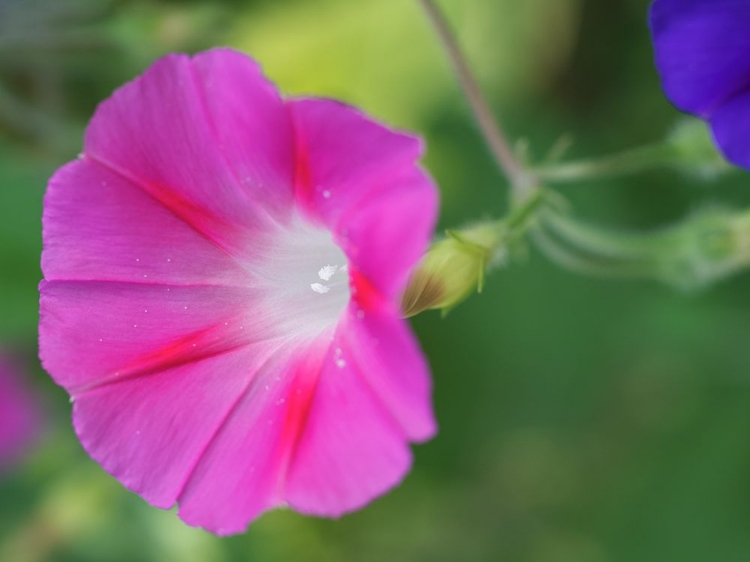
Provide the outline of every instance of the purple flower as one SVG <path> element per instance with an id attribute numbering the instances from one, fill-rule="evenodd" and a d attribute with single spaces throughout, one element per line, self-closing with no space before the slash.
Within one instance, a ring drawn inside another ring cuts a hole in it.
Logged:
<path id="1" fill-rule="evenodd" d="M 656 65 L 667 97 L 681 110 L 702 117 L 710 123 L 716 143 L 727 159 L 736 165 L 750 169 L 750 0 L 655 0 L 651 6 L 650 24 L 655 50 Z"/>
<path id="2" fill-rule="evenodd" d="M 223 48 L 194 56 L 167 56 L 100 105 L 88 128 L 82 157 L 60 169 L 51 180 L 45 201 L 41 297 L 40 348 L 44 366 L 74 399 L 73 421 L 84 448 L 110 473 L 155 506 L 167 508 L 178 502 L 183 520 L 221 534 L 240 532 L 261 512 L 283 504 L 307 514 L 337 516 L 360 507 L 397 484 L 411 467 L 410 443 L 428 440 L 435 432 L 428 366 L 398 309 L 409 274 L 429 243 L 437 210 L 437 191 L 417 162 L 423 149 L 419 139 L 389 130 L 352 108 L 330 100 L 283 98 L 249 57 Z"/>

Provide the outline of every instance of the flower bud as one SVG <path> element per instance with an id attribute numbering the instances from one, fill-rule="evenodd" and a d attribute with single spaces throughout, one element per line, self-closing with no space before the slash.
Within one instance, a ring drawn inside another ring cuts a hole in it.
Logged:
<path id="1" fill-rule="evenodd" d="M 663 281 L 686 290 L 696 290 L 727 277 L 740 270 L 750 266 L 750 214 L 719 208 L 703 210 L 674 229 L 671 248 L 668 255 L 662 257 L 659 276 Z"/>
<path id="2" fill-rule="evenodd" d="M 462 301 L 475 290 L 481 292 L 485 273 L 487 269 L 501 260 L 503 254 L 498 249 L 502 236 L 503 228 L 500 222 L 484 222 L 459 231 L 447 231 L 447 237 L 433 244 L 412 275 L 402 300 L 402 311 L 407 318 L 429 309 L 441 309 L 445 312 Z"/>
<path id="3" fill-rule="evenodd" d="M 717 149 L 707 126 L 703 121 L 692 118 L 685 118 L 679 121 L 666 140 L 668 146 L 674 151 L 674 167 L 685 174 L 698 176 L 705 179 L 711 179 L 731 170 L 732 166 L 728 163 Z"/>

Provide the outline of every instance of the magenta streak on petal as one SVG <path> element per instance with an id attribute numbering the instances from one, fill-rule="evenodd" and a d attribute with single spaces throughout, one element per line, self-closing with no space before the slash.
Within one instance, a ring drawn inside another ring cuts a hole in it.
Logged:
<path id="1" fill-rule="evenodd" d="M 364 116 L 353 108 L 330 100 L 292 99 L 287 102 L 292 114 L 296 138 L 296 159 L 298 166 L 295 194 L 297 204 L 334 234 L 337 243 L 353 263 L 388 298 L 398 298 L 411 268 L 427 247 L 437 212 L 437 192 L 429 179 L 414 162 L 423 152 L 422 142 L 412 136 L 394 132 Z"/>
<path id="2" fill-rule="evenodd" d="M 193 82 L 201 110 L 213 138 L 214 144 L 225 147 L 223 150 L 220 150 L 221 158 L 227 166 L 227 168 L 238 186 L 243 185 L 245 182 L 239 176 L 229 160 L 225 151 L 226 147 L 221 142 L 218 127 L 210 110 L 204 89 L 201 85 L 195 66 L 195 60 L 192 60 L 189 66 L 190 70 L 189 74 Z M 278 228 L 282 224 L 288 222 L 289 218 L 288 214 L 284 217 L 284 221 L 280 222 L 276 216 L 268 211 L 261 214 L 264 219 L 272 223 Z"/>
<path id="3" fill-rule="evenodd" d="M 55 373 L 55 380 L 69 389 L 89 388 L 104 380 L 108 380 L 122 368 L 133 368 L 145 355 L 150 357 L 154 349 L 167 348 L 187 336 L 213 329 L 215 345 L 224 349 L 255 340 L 274 338 L 278 334 L 269 323 L 274 319 L 263 319 L 257 310 L 254 322 L 247 318 L 240 307 L 258 296 L 246 289 L 206 286 L 164 286 L 109 282 L 42 282 L 40 337 L 45 344 L 40 350 L 44 367 Z M 242 322 L 232 320 L 242 316 Z"/>
<path id="4" fill-rule="evenodd" d="M 146 353 L 136 360 L 122 366 L 113 374 L 108 377 L 102 378 L 82 386 L 68 388 L 71 396 L 76 397 L 97 388 L 126 380 L 153 375 L 157 375 L 162 371 L 172 369 L 191 362 L 197 362 L 231 352 L 248 345 L 247 341 L 232 341 L 227 338 L 223 324 L 209 327 L 182 337 L 178 340 Z M 234 318 L 230 320 L 234 325 L 241 320 Z M 261 343 L 256 340 L 251 343 Z"/>
<path id="5" fill-rule="evenodd" d="M 352 295 L 352 300 L 364 311 L 374 310 L 387 305 L 387 300 L 380 294 L 375 286 L 359 271 L 355 265 L 350 265 L 350 283 Z"/>
<path id="6" fill-rule="evenodd" d="M 340 218 L 334 228 L 336 239 L 363 276 L 389 301 L 399 300 L 405 287 L 411 267 L 420 259 L 429 242 L 429 233 L 433 230 L 438 202 L 434 191 L 424 173 L 412 167 L 412 169 L 390 177 L 379 186 L 379 197 L 351 206 Z M 389 220 L 383 220 L 383 216 L 387 216 Z"/>
<path id="7" fill-rule="evenodd" d="M 330 345 L 318 345 L 294 368 L 285 417 L 279 443 L 279 453 L 282 459 L 277 482 L 277 495 L 280 500 L 285 499 L 285 488 L 289 467 L 294 461 L 294 456 L 300 439 L 306 427 L 311 406 L 314 399 L 326 353 L 330 350 Z M 328 335 L 323 335 L 320 339 L 328 339 Z"/>
<path id="8" fill-rule="evenodd" d="M 42 256 L 42 268 L 46 280 L 83 280 L 178 285 L 221 285 L 244 286 L 249 284 L 249 274 L 245 267 L 142 188 L 105 167 L 86 158 L 66 164 L 51 179 L 44 201 L 43 225 L 44 249 Z"/>
<path id="9" fill-rule="evenodd" d="M 338 516 L 360 507 L 401 480 L 411 462 L 411 455 L 403 432 L 356 372 L 361 366 L 352 361 L 337 336 L 325 360 L 307 419 L 305 430 L 298 441 L 293 461 L 290 465 L 285 490 L 285 497 L 291 506 L 304 513 L 331 516 Z"/>
<path id="10" fill-rule="evenodd" d="M 179 195 L 176 190 L 140 179 L 113 164 L 106 161 L 100 157 L 96 157 L 88 153 L 84 153 L 84 158 L 113 172 L 132 184 L 137 186 L 207 240 L 231 256 L 233 247 L 227 242 L 238 235 L 243 238 L 246 236 L 238 227 L 215 216 L 207 209 L 198 207 Z"/>
<path id="11" fill-rule="evenodd" d="M 242 530 L 247 523 L 244 517 L 223 517 L 224 523 L 214 522 L 215 514 L 208 518 L 204 514 L 199 516 L 194 514 L 196 504 L 205 508 L 207 490 L 216 486 L 205 471 L 224 470 L 212 460 L 227 449 L 222 440 L 230 439 L 244 428 L 247 432 L 255 423 L 255 431 L 273 431 L 273 437 L 264 452 L 256 451 L 252 444 L 247 445 L 249 452 L 245 460 L 252 473 L 226 476 L 219 481 L 233 480 L 253 487 L 254 494 L 244 490 L 235 494 L 248 497 L 244 501 L 258 513 L 285 503 L 285 481 L 297 444 L 306 423 L 307 414 L 316 391 L 317 381 L 330 338 L 329 334 L 321 334 L 314 342 L 302 345 L 303 350 L 298 349 L 285 360 L 280 355 L 288 356 L 290 347 L 281 345 L 257 371 L 266 375 L 256 375 L 229 409 L 195 462 L 179 493 L 180 513 L 186 521 L 209 528 L 220 534 L 228 534 Z M 254 405 L 255 416 L 249 414 L 248 406 Z M 269 414 L 268 423 L 279 422 L 271 425 L 262 424 Z M 259 397 L 271 397 L 263 404 Z M 279 373 L 274 377 L 270 376 L 271 372 Z"/>
<path id="12" fill-rule="evenodd" d="M 249 521 L 262 512 L 279 504 L 278 491 L 279 471 L 283 464 L 285 451 L 281 449 L 283 425 L 295 366 L 307 354 L 307 346 L 298 344 L 279 350 L 268 366 L 256 376 L 256 380 L 237 403 L 221 428 L 214 437 L 194 469 L 193 473 L 179 497 L 180 515 L 188 524 L 204 526 L 222 535 L 243 530 Z"/>
<path id="13" fill-rule="evenodd" d="M 295 201 L 311 217 L 324 223 L 330 231 L 340 214 L 353 207 L 369 193 L 383 185 L 383 180 L 402 168 L 412 166 L 424 150 L 421 141 L 409 135 L 392 131 L 366 117 L 354 108 L 331 99 L 293 98 L 286 101 L 294 125 L 296 166 Z"/>
<path id="14" fill-rule="evenodd" d="M 293 208 L 293 184 L 294 178 L 293 129 L 289 113 L 275 86 L 265 78 L 259 65 L 244 55 L 227 49 L 215 49 L 195 56 L 191 62 L 192 76 L 199 86 L 199 95 L 217 145 L 232 174 L 242 187 L 243 195 L 249 198 L 253 206 L 277 223 L 286 223 Z"/>
<path id="15" fill-rule="evenodd" d="M 231 403 L 200 451 L 196 456 L 190 467 L 186 472 L 186 475 L 176 494 L 177 502 L 179 503 L 199 464 L 203 460 L 218 437 L 225 429 L 235 415 L 242 402 L 245 401 L 255 385 L 259 384 L 259 374 L 266 370 L 278 351 L 283 346 L 279 346 L 274 353 L 269 354 L 257 368 L 253 376 L 249 378 L 245 387 L 241 390 L 236 399 Z"/>
<path id="16" fill-rule="evenodd" d="M 259 370 L 276 347 L 262 346 L 245 350 L 240 350 L 175 367 L 148 379 L 148 385 L 141 379 L 128 380 L 96 389 L 80 397 L 74 404 L 74 424 L 85 448 L 107 471 L 117 476 L 125 486 L 139 493 L 155 505 L 166 508 L 174 505 L 186 481 L 209 443 L 213 442 L 219 428 L 240 397 L 258 376 Z"/>
<path id="17" fill-rule="evenodd" d="M 309 159 L 309 152 L 306 141 L 302 134 L 300 125 L 297 120 L 294 110 L 291 106 L 288 106 L 294 130 L 294 195 L 296 204 L 307 218 L 312 221 L 316 222 L 320 221 L 320 217 L 316 213 L 313 201 L 313 189 L 311 181 L 311 175 Z"/>

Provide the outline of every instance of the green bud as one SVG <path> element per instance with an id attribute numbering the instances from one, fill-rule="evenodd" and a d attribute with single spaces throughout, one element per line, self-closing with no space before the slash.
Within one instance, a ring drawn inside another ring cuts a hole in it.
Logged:
<path id="1" fill-rule="evenodd" d="M 712 207 L 696 212 L 679 223 L 664 229 L 643 233 L 619 231 L 592 226 L 561 213 L 547 212 L 542 216 L 535 233 L 535 240 L 542 251 L 556 263 L 580 273 L 605 276 L 654 279 L 686 291 L 699 290 L 750 267 L 750 210 L 741 212 L 719 207 Z"/>
<path id="2" fill-rule="evenodd" d="M 481 292 L 486 271 L 493 265 L 500 262 L 502 258 L 502 252 L 498 249 L 504 233 L 504 226 L 497 222 L 484 222 L 459 231 L 447 231 L 447 237 L 433 244 L 412 275 L 402 300 L 402 311 L 407 318 L 429 309 L 441 309 L 445 312 L 459 303 L 475 291 Z"/>
<path id="3" fill-rule="evenodd" d="M 673 243 L 669 254 L 662 257 L 659 275 L 663 280 L 673 285 L 686 290 L 696 290 L 727 277 L 750 265 L 750 214 L 719 208 L 703 210 L 675 228 L 671 233 Z"/>
<path id="4" fill-rule="evenodd" d="M 693 118 L 685 118 L 680 120 L 666 139 L 666 143 L 674 152 L 674 158 L 673 163 L 675 168 L 684 173 L 691 175 L 697 175 L 705 179 L 712 179 L 728 171 L 732 168 L 717 149 L 707 125 L 704 121 Z"/>

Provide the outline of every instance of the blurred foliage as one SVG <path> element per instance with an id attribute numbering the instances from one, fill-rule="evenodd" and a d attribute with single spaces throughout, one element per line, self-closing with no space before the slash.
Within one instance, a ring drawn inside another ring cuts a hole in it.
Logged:
<path id="1" fill-rule="evenodd" d="M 414 322 L 433 368 L 440 435 L 417 450 L 414 469 L 403 485 L 365 509 L 338 521 L 310 519 L 282 509 L 265 515 L 244 535 L 222 540 L 183 525 L 172 512 L 158 511 L 124 490 L 87 458 L 73 436 L 66 397 L 41 370 L 35 358 L 41 210 L 46 177 L 80 150 L 82 129 L 98 102 L 165 52 L 228 44 L 251 53 L 286 92 L 341 97 L 396 125 L 417 130 L 429 141 L 426 164 L 442 187 L 442 227 L 452 227 L 505 210 L 505 188 L 474 126 L 445 61 L 414 1 L 287 0 L 162 2 L 142 0 L 0 0 L 0 341 L 26 356 L 30 377 L 49 408 L 48 438 L 23 464 L 0 481 L 0 560 L 111 561 L 353 560 L 586 562 L 745 561 L 750 554 L 750 351 L 743 338 L 750 330 L 750 277 L 743 274 L 690 299 L 653 283 L 592 280 L 559 270 L 532 251 L 526 261 L 492 274 L 484 290 L 441 319 L 437 313 L 421 314 Z M 493 105 L 511 136 L 528 139 L 532 157 L 540 158 L 562 134 L 573 133 L 572 157 L 588 157 L 653 141 L 671 129 L 678 115 L 662 97 L 653 67 L 645 19 L 647 0 L 443 0 Z M 638 176 L 565 186 L 565 195 L 580 215 L 601 224 L 637 228 L 655 227 L 718 201 L 740 208 L 750 205 L 746 173 L 707 182 L 667 170 Z"/>

